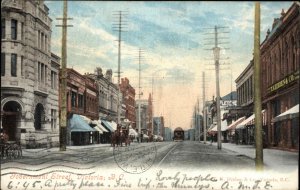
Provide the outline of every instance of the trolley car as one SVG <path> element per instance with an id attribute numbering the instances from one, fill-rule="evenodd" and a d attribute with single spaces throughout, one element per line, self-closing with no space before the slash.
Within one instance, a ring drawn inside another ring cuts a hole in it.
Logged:
<path id="1" fill-rule="evenodd" d="M 176 141 L 183 141 L 184 139 L 184 131 L 181 127 L 177 127 L 174 131 L 174 135 L 173 140 Z"/>

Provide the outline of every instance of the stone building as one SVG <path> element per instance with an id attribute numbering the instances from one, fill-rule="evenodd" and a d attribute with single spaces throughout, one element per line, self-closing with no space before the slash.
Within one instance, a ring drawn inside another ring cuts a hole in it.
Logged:
<path id="1" fill-rule="evenodd" d="M 38 1 L 30 0 L 16 0 L 12 1 L 1 1 L 1 99 L 1 127 L 9 136 L 9 140 L 15 141 L 20 140 L 23 145 L 30 143 L 33 147 L 43 146 L 47 143 L 52 142 L 52 144 L 58 143 L 58 71 L 60 58 L 51 53 L 50 40 L 51 42 L 51 28 L 52 20 L 49 16 L 49 10 L 42 0 Z"/>
<path id="2" fill-rule="evenodd" d="M 299 74 L 300 52 L 300 24 L 299 5 L 295 2 L 285 13 L 283 9 L 280 18 L 275 18 L 271 30 L 268 30 L 267 35 L 261 46 L 261 79 L 262 107 L 266 110 L 267 118 L 267 142 L 269 146 L 281 148 L 290 148 L 299 149 L 299 109 L 298 112 L 298 117 L 283 120 L 279 122 L 273 122 L 274 118 L 288 110 L 299 103 Z"/>
<path id="3" fill-rule="evenodd" d="M 98 109 L 99 119 L 104 118 L 108 120 L 113 120 L 117 122 L 117 118 L 118 94 L 119 94 L 118 89 L 118 85 L 114 84 L 112 80 L 112 70 L 110 69 L 107 70 L 105 75 L 103 75 L 101 67 L 97 67 L 94 74 L 90 73 L 87 73 L 84 75 L 95 80 L 98 89 L 98 93 L 99 103 Z M 120 93 L 120 108 L 121 110 L 121 106 L 122 96 Z"/>
<path id="4" fill-rule="evenodd" d="M 138 131 L 139 121 L 141 124 L 141 130 L 142 134 L 149 134 L 148 125 L 149 121 L 148 108 L 148 100 L 144 99 L 139 99 L 141 100 L 136 100 L 136 128 Z M 140 103 L 140 122 L 139 119 L 139 111 L 138 106 Z"/>
<path id="5" fill-rule="evenodd" d="M 135 101 L 135 89 L 129 84 L 129 80 L 127 78 L 123 78 L 121 79 L 120 90 L 123 96 L 123 104 L 125 104 L 125 118 L 129 120 L 131 123 L 132 128 L 135 129 L 136 127 L 136 118 Z"/>

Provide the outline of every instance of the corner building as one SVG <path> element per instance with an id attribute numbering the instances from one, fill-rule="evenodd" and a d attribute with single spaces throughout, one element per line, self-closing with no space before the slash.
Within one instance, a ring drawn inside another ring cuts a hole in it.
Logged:
<path id="1" fill-rule="evenodd" d="M 262 108 L 267 110 L 267 130 L 266 137 L 268 146 L 283 149 L 295 149 L 299 150 L 299 109 L 296 117 L 286 119 L 279 121 L 274 121 L 274 118 L 298 104 L 299 106 L 299 75 L 300 53 L 300 24 L 299 5 L 293 3 L 286 13 L 282 9 L 281 17 L 274 19 L 272 30 L 267 32 L 266 38 L 261 45 L 261 78 Z"/>
<path id="2" fill-rule="evenodd" d="M 19 141 L 30 148 L 42 147 L 49 143 L 52 145 L 58 144 L 58 134 L 59 130 L 58 121 L 58 75 L 60 58 L 51 52 L 50 42 L 51 40 L 51 27 L 52 21 L 49 16 L 49 10 L 42 0 L 38 1 L 30 0 L 16 0 L 12 1 L 1 1 L 1 77 L 1 132 L 7 133 L 9 137 L 9 141 Z"/>

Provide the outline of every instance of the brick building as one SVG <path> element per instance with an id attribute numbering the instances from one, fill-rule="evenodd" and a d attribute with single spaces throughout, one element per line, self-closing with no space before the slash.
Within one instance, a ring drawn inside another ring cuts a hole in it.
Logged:
<path id="1" fill-rule="evenodd" d="M 263 109 L 266 109 L 267 119 L 267 141 L 268 145 L 283 148 L 294 148 L 299 149 L 299 116 L 292 119 L 288 119 L 278 122 L 272 122 L 273 118 L 286 111 L 299 103 L 299 74 L 300 52 L 300 23 L 299 6 L 297 3 L 293 3 L 286 13 L 282 9 L 281 18 L 275 18 L 273 23 L 272 30 L 268 30 L 267 35 L 261 46 L 261 73 L 262 105 Z"/>
<path id="2" fill-rule="evenodd" d="M 123 96 L 123 104 L 125 104 L 125 118 L 129 120 L 131 123 L 133 129 L 137 128 L 136 127 L 136 118 L 135 101 L 135 90 L 130 84 L 128 79 L 127 78 L 123 78 L 121 79 L 120 90 Z"/>

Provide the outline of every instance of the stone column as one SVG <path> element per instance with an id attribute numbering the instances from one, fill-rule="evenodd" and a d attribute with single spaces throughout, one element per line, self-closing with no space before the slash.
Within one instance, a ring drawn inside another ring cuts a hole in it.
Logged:
<path id="1" fill-rule="evenodd" d="M 21 23 L 18 19 L 17 24 L 17 40 L 22 40 L 21 35 L 22 37 L 22 28 Z"/>

